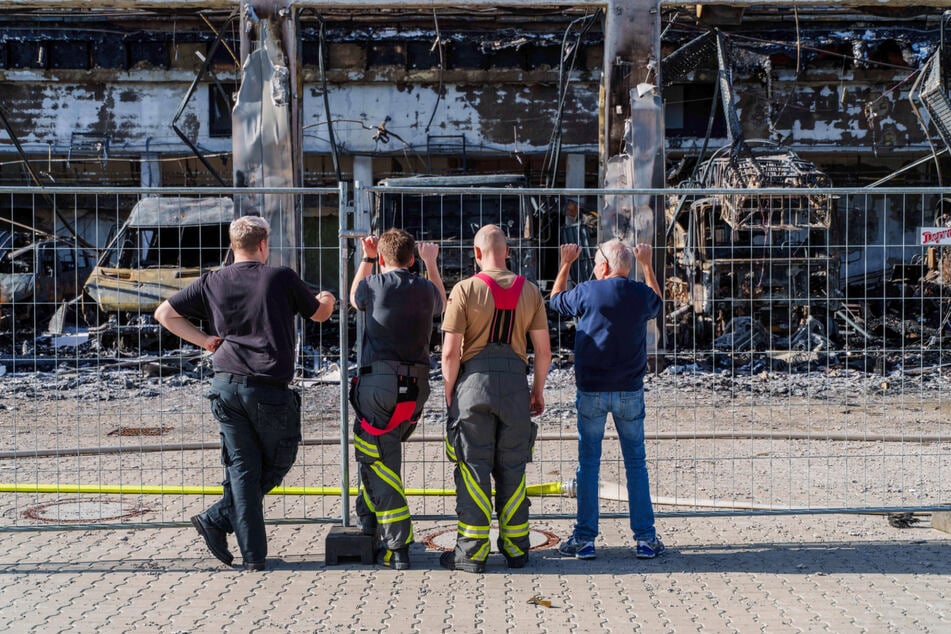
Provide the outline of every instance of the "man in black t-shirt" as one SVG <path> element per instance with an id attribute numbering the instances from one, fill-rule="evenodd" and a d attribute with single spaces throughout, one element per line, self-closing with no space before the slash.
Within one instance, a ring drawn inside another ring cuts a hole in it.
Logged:
<path id="1" fill-rule="evenodd" d="M 355 409 L 354 446 L 362 485 L 356 508 L 362 530 L 371 536 L 379 532 L 382 546 L 378 555 L 382 564 L 400 570 L 410 568 L 408 546 L 413 540 L 411 517 L 401 478 L 401 443 L 411 435 L 429 396 L 430 344 L 434 318 L 445 309 L 446 295 L 437 266 L 438 244 L 419 243 L 419 253 L 429 275 L 429 281 L 410 272 L 414 262 L 414 239 L 405 231 L 391 228 L 378 239 L 372 236 L 362 239 L 364 259 L 358 268 L 350 290 L 350 301 L 365 317 L 359 375 L 351 387 L 351 401 Z M 372 276 L 373 264 L 379 262 L 382 273 Z"/>
<path id="2" fill-rule="evenodd" d="M 325 321 L 332 313 L 336 298 L 326 290 L 314 297 L 297 274 L 289 268 L 267 266 L 269 225 L 266 219 L 255 216 L 244 216 L 232 221 L 229 232 L 235 263 L 206 274 L 162 303 L 155 311 L 156 320 L 177 336 L 212 353 L 215 374 L 209 394 L 212 412 L 220 426 L 222 461 L 226 470 L 222 500 L 190 519 L 214 556 L 230 567 L 234 559 L 227 545 L 227 533 L 235 533 L 246 570 L 264 570 L 267 551 L 262 496 L 279 484 L 294 463 L 300 438 L 300 395 L 288 387 L 294 372 L 295 331 L 294 322 L 296 315 L 318 322 Z M 207 333 L 192 324 L 188 317 L 207 322 Z"/>

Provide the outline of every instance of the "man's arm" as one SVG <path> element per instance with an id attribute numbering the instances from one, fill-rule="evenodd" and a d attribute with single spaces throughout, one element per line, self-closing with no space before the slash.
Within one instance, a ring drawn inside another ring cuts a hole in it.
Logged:
<path id="1" fill-rule="evenodd" d="M 429 279 L 437 289 L 441 298 L 441 307 L 440 312 L 445 311 L 447 301 L 445 288 L 438 268 L 437 259 L 439 247 L 436 243 L 418 243 L 418 250 L 421 258 L 425 264 Z"/>
<path id="2" fill-rule="evenodd" d="M 317 295 L 315 296 L 320 305 L 318 309 L 310 318 L 313 322 L 322 322 L 327 320 L 333 312 L 336 301 L 336 299 L 333 294 L 327 291 L 322 291 Z"/>
<path id="3" fill-rule="evenodd" d="M 581 252 L 581 248 L 578 244 L 569 244 L 560 245 L 560 263 L 558 272 L 551 291 L 551 297 L 566 291 L 570 272 L 571 265 L 577 260 Z"/>
<path id="4" fill-rule="evenodd" d="M 165 328 L 178 337 L 210 352 L 214 353 L 224 340 L 220 337 L 209 335 L 195 326 L 186 318 L 178 313 L 166 300 L 161 303 L 154 313 L 155 319 Z"/>
<path id="5" fill-rule="evenodd" d="M 353 281 L 350 288 L 349 298 L 351 306 L 359 311 L 360 309 L 356 302 L 356 292 L 360 282 L 367 277 L 373 272 L 373 262 L 367 262 L 362 260 L 357 267 Z M 368 236 L 361 239 L 362 250 L 365 258 L 370 258 L 377 259 L 378 255 L 377 244 L 379 239 L 375 236 Z"/>
<path id="6" fill-rule="evenodd" d="M 445 332 L 443 342 L 441 363 L 442 373 L 444 380 L 445 395 L 447 407 L 451 405 L 455 384 L 458 378 L 461 365 L 461 358 L 463 338 L 463 333 Z"/>
<path id="7" fill-rule="evenodd" d="M 635 258 L 642 268 L 645 284 L 652 289 L 659 298 L 663 299 L 663 295 L 653 269 L 652 252 L 652 248 L 649 244 L 643 243 L 639 243 L 634 247 L 633 251 Z"/>
<path id="8" fill-rule="evenodd" d="M 530 415 L 539 416 L 544 410 L 545 405 L 543 392 L 552 358 L 550 344 L 549 331 L 545 330 L 530 330 L 529 335 L 534 351 L 534 369 L 530 400 Z"/>

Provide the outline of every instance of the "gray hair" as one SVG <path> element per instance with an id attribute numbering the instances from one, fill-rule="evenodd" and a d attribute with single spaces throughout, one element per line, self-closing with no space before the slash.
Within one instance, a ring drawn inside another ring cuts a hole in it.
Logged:
<path id="1" fill-rule="evenodd" d="M 241 216 L 230 223 L 229 232 L 229 237 L 232 244 L 235 249 L 245 251 L 255 250 L 259 244 L 269 236 L 270 232 L 270 225 L 266 218 L 258 216 Z"/>
<path id="2" fill-rule="evenodd" d="M 633 264 L 633 253 L 631 249 L 617 238 L 599 244 L 597 252 L 595 256 L 595 265 L 603 261 L 607 263 L 611 271 L 616 272 L 629 272 Z"/>

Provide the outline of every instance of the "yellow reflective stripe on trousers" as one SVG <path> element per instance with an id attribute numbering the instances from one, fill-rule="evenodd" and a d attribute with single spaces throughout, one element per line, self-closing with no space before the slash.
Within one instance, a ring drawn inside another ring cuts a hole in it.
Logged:
<path id="1" fill-rule="evenodd" d="M 521 481 L 511 497 L 504 506 L 499 516 L 500 529 L 508 525 L 515 513 L 526 498 L 526 494 L 525 475 L 523 474 Z"/>
<path id="2" fill-rule="evenodd" d="M 376 515 L 378 523 L 383 524 L 388 524 L 410 519 L 411 515 L 407 505 L 399 508 L 387 511 L 377 511 Z"/>
<path id="3" fill-rule="evenodd" d="M 448 459 L 452 462 L 457 462 L 455 451 L 449 440 L 448 436 L 447 436 L 444 443 L 445 447 L 445 451 Z"/>
<path id="4" fill-rule="evenodd" d="M 458 535 L 461 537 L 475 539 L 488 539 L 490 534 L 490 525 L 480 526 L 475 526 L 466 524 L 460 521 L 457 526 Z"/>
<path id="5" fill-rule="evenodd" d="M 456 464 L 461 473 L 467 490 L 474 503 L 481 509 L 485 516 L 487 521 L 491 522 L 491 507 L 488 498 L 485 493 L 478 485 L 472 473 L 466 464 L 461 462 Z"/>
<path id="6" fill-rule="evenodd" d="M 529 532 L 529 525 L 527 521 L 523 524 L 511 526 L 504 525 L 500 525 L 500 535 L 504 538 L 528 536 Z"/>
<path id="7" fill-rule="evenodd" d="M 486 560 L 488 555 L 490 551 L 490 546 L 487 540 L 473 556 L 471 559 L 474 561 L 483 562 Z"/>
<path id="8" fill-rule="evenodd" d="M 365 488 L 361 486 L 360 490 L 360 494 L 361 494 L 367 506 L 370 511 L 375 513 L 376 511 L 375 507 L 372 502 Z"/>
<path id="9" fill-rule="evenodd" d="M 379 459 L 380 455 L 377 447 L 373 445 L 356 435 L 353 437 L 355 449 L 370 457 Z"/>
<path id="10" fill-rule="evenodd" d="M 401 479 L 396 473 L 382 463 L 383 462 L 376 461 L 370 465 L 371 470 L 383 481 L 389 485 L 405 500 L 405 496 Z"/>
<path id="11" fill-rule="evenodd" d="M 525 554 L 525 552 L 515 545 L 512 541 L 507 538 L 503 538 L 499 541 L 501 542 L 501 547 L 505 552 L 506 555 L 510 557 L 519 557 Z"/>

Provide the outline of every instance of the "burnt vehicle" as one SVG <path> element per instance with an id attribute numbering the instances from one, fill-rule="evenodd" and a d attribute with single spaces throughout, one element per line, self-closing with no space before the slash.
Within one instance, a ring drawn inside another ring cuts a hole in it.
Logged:
<path id="1" fill-rule="evenodd" d="M 234 217 L 234 204 L 230 198 L 169 198 L 151 197 L 140 200 L 133 208 L 128 218 L 111 240 L 84 285 L 85 293 L 98 311 L 94 333 L 103 345 L 124 344 L 123 339 L 134 338 L 140 346 L 154 343 L 160 337 L 161 329 L 151 316 L 160 303 L 198 278 L 203 272 L 223 266 L 229 253 L 229 226 Z"/>
<path id="2" fill-rule="evenodd" d="M 473 188 L 472 194 L 464 192 L 435 194 L 398 191 L 391 193 L 378 191 L 372 221 L 373 230 L 381 232 L 394 227 L 408 231 L 419 241 L 437 242 L 440 246 L 440 268 L 448 292 L 457 281 L 477 272 L 473 251 L 473 238 L 481 226 L 492 223 L 498 225 L 507 235 L 510 247 L 509 268 L 543 287 L 556 271 L 542 265 L 541 255 L 545 234 L 551 233 L 538 225 L 547 221 L 547 215 L 537 211 L 531 197 L 514 191 L 510 194 L 484 194 L 474 188 L 518 188 L 527 186 L 525 178 L 519 175 L 502 174 L 498 175 L 424 176 L 385 179 L 379 183 L 379 187 L 406 188 L 410 187 Z"/>
<path id="3" fill-rule="evenodd" d="M 809 349 L 830 345 L 836 337 L 835 313 L 841 304 L 840 257 L 831 250 L 830 229 L 835 212 L 835 198 L 824 191 L 831 186 L 830 178 L 813 163 L 798 156 L 795 152 L 772 141 L 745 139 L 739 118 L 732 81 L 733 53 L 727 36 L 713 29 L 686 44 L 666 58 L 664 68 L 668 78 L 685 77 L 696 68 L 715 66 L 719 80 L 717 84 L 728 143 L 707 158 L 698 157 L 693 172 L 679 186 L 683 192 L 669 196 L 665 210 L 667 262 L 665 273 L 666 294 L 670 303 L 664 312 L 667 342 L 681 348 L 712 343 L 715 348 L 734 352 L 768 348 Z M 756 190 L 765 189 L 816 189 L 815 193 L 763 194 Z M 736 193 L 709 195 L 702 189 L 730 189 Z M 714 120 L 712 111 L 708 133 Z"/>
<path id="4" fill-rule="evenodd" d="M 813 333 L 830 340 L 836 337 L 835 313 L 841 304 L 838 255 L 830 249 L 830 225 L 835 212 L 835 198 L 820 189 L 830 187 L 829 178 L 812 163 L 801 159 L 792 151 L 767 141 L 751 141 L 723 148 L 698 167 L 699 179 L 669 198 L 666 210 L 668 267 L 665 288 L 670 301 L 665 320 L 671 342 L 683 348 L 713 340 L 715 347 L 734 350 L 805 346 L 814 349 Z M 818 189 L 815 194 L 759 195 L 758 188 Z M 691 187 L 733 189 L 738 193 L 711 196 L 690 192 Z"/>
<path id="5" fill-rule="evenodd" d="M 59 237 L 39 235 L 28 232 L 16 232 L 0 231 L 0 332 L 7 333 L 20 331 L 33 333 L 44 329 L 48 321 L 62 303 L 72 299 L 79 293 L 83 282 L 93 269 L 96 261 L 96 254 L 94 250 L 78 246 L 74 241 Z"/>

